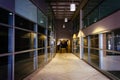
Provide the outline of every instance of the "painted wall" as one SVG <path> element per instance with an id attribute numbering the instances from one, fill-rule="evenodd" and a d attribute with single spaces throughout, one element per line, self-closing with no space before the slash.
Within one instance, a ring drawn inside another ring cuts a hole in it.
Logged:
<path id="1" fill-rule="evenodd" d="M 69 39 L 70 41 L 70 50 L 69 50 L 71 53 L 72 49 L 71 51 L 72 45 L 72 36 L 73 32 L 72 23 L 71 22 L 67 22 L 65 25 L 65 28 L 63 28 L 63 26 L 64 20 L 56 20 L 55 23 L 55 28 L 56 36 L 56 40 L 61 39 Z"/>
<path id="2" fill-rule="evenodd" d="M 64 20 L 56 20 L 55 24 L 56 38 L 59 39 L 63 38 L 68 39 L 72 39 L 72 32 L 73 34 L 72 30 L 72 26 L 70 22 L 66 23 L 65 24 L 65 28 L 63 28 Z"/>

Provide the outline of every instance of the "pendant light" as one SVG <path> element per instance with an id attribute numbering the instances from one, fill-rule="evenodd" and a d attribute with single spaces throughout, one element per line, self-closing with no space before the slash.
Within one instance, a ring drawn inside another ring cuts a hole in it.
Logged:
<path id="1" fill-rule="evenodd" d="M 63 24 L 63 28 L 65 28 L 65 24 Z"/>
<path id="2" fill-rule="evenodd" d="M 77 4 L 73 3 L 73 0 L 72 3 L 70 5 L 70 11 L 75 11 L 76 9 L 76 5 Z"/>
<path id="3" fill-rule="evenodd" d="M 64 22 L 68 22 L 68 20 L 69 19 L 65 18 Z"/>
<path id="4" fill-rule="evenodd" d="M 66 14 L 66 8 L 64 8 L 64 22 L 68 22 L 68 18 L 66 16 L 65 18 Z"/>

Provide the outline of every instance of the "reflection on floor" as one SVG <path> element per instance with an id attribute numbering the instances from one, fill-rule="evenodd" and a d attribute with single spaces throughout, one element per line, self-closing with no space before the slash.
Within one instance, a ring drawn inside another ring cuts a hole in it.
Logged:
<path id="1" fill-rule="evenodd" d="M 109 79 L 93 68 L 87 64 L 83 61 L 79 59 L 74 55 L 70 53 L 60 53 L 56 54 L 55 58 L 49 63 L 41 70 L 34 76 L 29 80 L 111 80 Z"/>

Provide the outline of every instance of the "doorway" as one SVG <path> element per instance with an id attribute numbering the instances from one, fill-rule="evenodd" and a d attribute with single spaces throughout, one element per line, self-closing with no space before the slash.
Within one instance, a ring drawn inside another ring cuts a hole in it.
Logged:
<path id="1" fill-rule="evenodd" d="M 57 42 L 57 51 L 56 49 L 57 53 L 69 53 L 70 51 L 70 40 L 68 39 L 58 39 Z"/>

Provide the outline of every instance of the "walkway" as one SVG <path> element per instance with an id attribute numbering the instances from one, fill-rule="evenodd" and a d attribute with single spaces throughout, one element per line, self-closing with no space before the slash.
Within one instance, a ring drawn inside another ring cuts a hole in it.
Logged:
<path id="1" fill-rule="evenodd" d="M 37 75 L 33 76 L 31 80 L 111 80 L 109 79 L 93 68 L 87 64 L 83 61 L 77 58 L 77 57 L 70 53 L 62 53 L 60 54 L 61 53 L 57 54 L 53 60 L 49 63 L 40 71 L 39 71 Z"/>

